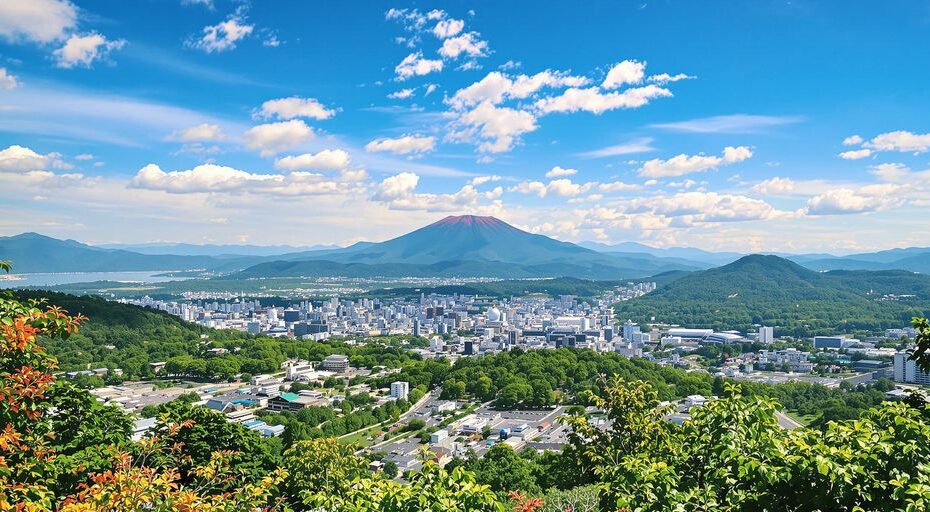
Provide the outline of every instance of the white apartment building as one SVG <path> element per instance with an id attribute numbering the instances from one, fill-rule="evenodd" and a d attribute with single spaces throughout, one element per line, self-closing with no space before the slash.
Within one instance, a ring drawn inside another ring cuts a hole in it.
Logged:
<path id="1" fill-rule="evenodd" d="M 930 385 L 930 373 L 924 372 L 917 366 L 915 361 L 911 360 L 907 352 L 899 352 L 894 355 L 894 382 L 911 383 L 923 385 Z"/>
<path id="2" fill-rule="evenodd" d="M 390 387 L 390 395 L 391 397 L 399 400 L 403 399 L 407 399 L 409 392 L 409 383 L 404 381 L 398 381 L 392 383 Z"/>

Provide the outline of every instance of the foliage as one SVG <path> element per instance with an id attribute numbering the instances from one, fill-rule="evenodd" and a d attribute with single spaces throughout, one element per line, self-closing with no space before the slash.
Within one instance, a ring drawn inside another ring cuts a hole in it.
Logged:
<path id="1" fill-rule="evenodd" d="M 725 266 L 687 275 L 644 296 L 619 304 L 617 310 L 619 319 L 648 324 L 653 316 L 658 322 L 674 323 L 690 327 L 750 331 L 757 325 L 777 325 L 781 334 L 797 336 L 840 333 L 862 330 L 874 331 L 905 325 L 914 316 L 927 316 L 930 312 L 930 277 L 905 271 L 847 271 L 815 272 L 776 256 L 751 255 Z M 916 299 L 887 301 L 877 300 L 886 294 L 915 295 Z"/>
<path id="2" fill-rule="evenodd" d="M 629 388 L 616 381 L 606 390 L 601 404 L 616 435 L 596 434 L 581 417 L 573 420 L 579 430 L 571 440 L 574 451 L 592 460 L 603 508 L 642 511 L 693 510 L 735 511 L 752 510 L 922 510 L 930 497 L 926 462 L 930 452 L 930 428 L 919 411 L 906 405 L 887 403 L 865 414 L 859 420 L 830 422 L 823 432 L 813 429 L 783 430 L 773 416 L 780 406 L 769 398 L 742 396 L 738 387 L 727 384 L 728 395 L 691 410 L 691 419 L 678 428 L 668 425 L 656 404 L 655 395 L 636 382 Z M 635 433 L 656 430 L 659 441 Z M 585 434 L 593 436 L 590 443 L 584 439 Z"/>

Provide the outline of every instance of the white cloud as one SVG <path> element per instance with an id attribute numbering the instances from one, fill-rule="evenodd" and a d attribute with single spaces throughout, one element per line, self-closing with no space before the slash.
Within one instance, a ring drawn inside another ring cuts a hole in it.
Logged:
<path id="1" fill-rule="evenodd" d="M 907 131 L 894 131 L 878 135 L 869 141 L 864 143 L 863 146 L 877 151 L 889 151 L 923 153 L 930 149 L 930 133 L 924 134 L 917 134 Z"/>
<path id="2" fill-rule="evenodd" d="M 402 89 L 398 91 L 388 94 L 387 97 L 391 99 L 406 99 L 412 97 L 414 94 L 415 89 L 411 88 L 406 89 Z"/>
<path id="3" fill-rule="evenodd" d="M 326 149 L 314 154 L 310 153 L 294 156 L 289 156 L 276 160 L 274 166 L 277 170 L 292 171 L 323 170 L 337 170 L 346 168 L 349 164 L 350 158 L 349 153 L 341 149 L 331 150 Z"/>
<path id="4" fill-rule="evenodd" d="M 537 127 L 535 116 L 528 112 L 505 107 L 496 107 L 489 101 L 485 101 L 473 109 L 460 115 L 453 124 L 459 129 L 450 135 L 451 140 L 467 140 L 476 139 L 480 140 L 478 151 L 488 153 L 497 153 L 509 151 L 515 145 L 517 137 L 525 133 L 534 131 Z"/>
<path id="5" fill-rule="evenodd" d="M 652 99 L 672 96 L 671 92 L 664 88 L 651 84 L 646 86 L 626 89 L 621 92 L 602 93 L 598 88 L 594 87 L 584 89 L 574 88 L 569 88 L 560 95 L 541 99 L 534 104 L 541 113 L 568 112 L 586 111 L 596 114 L 620 108 L 624 109 L 639 108 L 649 103 Z"/>
<path id="6" fill-rule="evenodd" d="M 864 141 L 862 137 L 858 135 L 854 135 L 847 137 L 843 140 L 842 144 L 848 146 L 858 145 L 863 143 Z"/>
<path id="7" fill-rule="evenodd" d="M 702 172 L 722 166 L 737 163 L 752 157 L 752 151 L 746 146 L 733 147 L 729 146 L 724 149 L 722 157 L 713 156 L 680 154 L 667 160 L 653 159 L 645 162 L 639 170 L 639 175 L 643 177 L 654 178 L 676 177 L 695 172 Z"/>
<path id="8" fill-rule="evenodd" d="M 301 120 L 293 119 L 294 120 L 259 125 L 248 129 L 243 136 L 247 148 L 260 150 L 261 156 L 270 156 L 282 151 L 292 148 L 304 142 L 311 140 L 314 136 L 313 130 Z"/>
<path id="9" fill-rule="evenodd" d="M 326 108 L 321 102 L 314 98 L 289 97 L 265 101 L 262 105 L 258 117 L 266 119 L 275 117 L 279 119 L 286 120 L 297 118 L 309 118 L 319 120 L 325 120 L 335 116 L 335 110 Z"/>
<path id="10" fill-rule="evenodd" d="M 489 175 L 485 176 L 478 176 L 469 181 L 470 185 L 478 186 L 490 182 L 498 181 L 502 179 L 500 176 L 494 175 Z"/>
<path id="11" fill-rule="evenodd" d="M 611 67 L 606 76 L 601 86 L 603 89 L 616 89 L 627 84 L 638 84 L 642 82 L 644 76 L 646 64 L 635 60 L 624 60 Z"/>
<path id="12" fill-rule="evenodd" d="M 70 169 L 72 166 L 61 160 L 61 155 L 58 153 L 51 153 L 44 155 L 36 152 L 29 148 L 17 145 L 12 145 L 0 151 L 0 172 L 24 172 L 44 170 L 51 168 L 58 169 Z"/>
<path id="13" fill-rule="evenodd" d="M 107 40 L 105 36 L 94 32 L 83 36 L 71 35 L 62 47 L 53 52 L 58 67 L 69 69 L 76 67 L 91 67 L 94 61 L 106 58 L 112 50 L 117 50 L 125 46 L 126 41 L 122 39 L 118 40 Z"/>
<path id="14" fill-rule="evenodd" d="M 597 187 L 599 191 L 608 193 L 615 192 L 619 192 L 635 190 L 642 188 L 641 186 L 636 184 L 632 184 L 620 181 L 613 181 L 615 182 L 600 183 Z"/>
<path id="15" fill-rule="evenodd" d="M 351 179 L 329 179 L 319 174 L 300 172 L 293 172 L 285 175 L 252 173 L 226 166 L 211 164 L 199 165 L 189 170 L 164 172 L 158 165 L 150 164 L 139 170 L 129 184 L 130 188 L 162 191 L 174 194 L 207 193 L 236 193 L 265 194 L 283 196 L 347 193 L 356 188 Z"/>
<path id="16" fill-rule="evenodd" d="M 556 71 L 546 70 L 532 75 L 520 75 L 512 77 L 497 71 L 491 72 L 479 81 L 457 91 L 447 102 L 456 109 L 463 109 L 486 101 L 496 105 L 507 99 L 524 99 L 534 94 L 544 87 L 576 87 L 585 85 L 589 82 L 587 78 Z"/>
<path id="17" fill-rule="evenodd" d="M 427 96 L 434 92 L 438 89 L 438 85 L 436 84 L 427 84 L 425 89 L 424 96 Z"/>
<path id="18" fill-rule="evenodd" d="M 666 73 L 661 73 L 661 74 L 649 76 L 646 80 L 651 83 L 655 83 L 659 85 L 664 85 L 668 83 L 677 82 L 677 81 L 694 79 L 697 77 L 681 73 L 673 75 Z"/>
<path id="19" fill-rule="evenodd" d="M 448 19 L 444 20 L 440 20 L 435 26 L 432 31 L 437 38 L 444 39 L 460 34 L 464 27 L 464 21 L 456 19 Z"/>
<path id="20" fill-rule="evenodd" d="M 596 150 L 581 153 L 577 156 L 588 158 L 601 158 L 606 157 L 649 152 L 656 150 L 651 144 L 654 139 L 647 137 L 643 137 L 632 140 L 626 143 L 610 146 Z"/>
<path id="21" fill-rule="evenodd" d="M 439 54 L 446 58 L 455 59 L 464 54 L 470 57 L 482 57 L 487 55 L 488 47 L 487 42 L 479 39 L 480 35 L 475 32 L 469 32 L 456 37 L 445 39 L 442 46 L 439 50 Z"/>
<path id="22" fill-rule="evenodd" d="M 553 180 L 546 184 L 539 181 L 535 181 L 521 182 L 509 189 L 512 192 L 516 192 L 526 194 L 534 194 L 541 198 L 550 196 L 567 197 L 573 197 L 589 191 L 596 184 L 592 183 L 579 184 L 573 182 L 569 179 L 563 178 Z"/>
<path id="23" fill-rule="evenodd" d="M 556 166 L 549 171 L 545 174 L 545 178 L 550 178 L 565 177 L 575 175 L 578 171 L 575 169 L 568 169 Z"/>
<path id="24" fill-rule="evenodd" d="M 861 149 L 859 150 L 852 150 L 839 153 L 838 156 L 843 159 L 848 160 L 856 160 L 868 157 L 872 155 L 872 150 L 868 149 Z"/>
<path id="25" fill-rule="evenodd" d="M 795 181 L 790 178 L 774 177 L 773 178 L 767 179 L 751 187 L 750 191 L 756 194 L 763 195 L 781 195 L 795 191 L 797 185 Z"/>
<path id="26" fill-rule="evenodd" d="M 397 138 L 381 138 L 373 140 L 364 146 L 367 152 L 390 152 L 396 154 L 423 153 L 435 150 L 436 138 L 431 136 L 407 135 Z"/>
<path id="27" fill-rule="evenodd" d="M 780 212 L 763 200 L 748 198 L 743 196 L 695 191 L 678 193 L 670 196 L 662 196 L 647 198 L 639 198 L 631 202 L 627 213 L 635 213 L 650 212 L 658 215 L 681 218 L 680 222 L 684 224 L 711 222 L 731 222 L 767 219 L 786 214 Z"/>
<path id="28" fill-rule="evenodd" d="M 837 188 L 810 198 L 807 203 L 807 213 L 811 215 L 836 215 L 865 213 L 883 210 L 900 204 L 902 199 L 900 195 L 901 186 L 887 184 L 883 185 L 869 185 L 858 189 L 844 188 Z"/>
<path id="29" fill-rule="evenodd" d="M 26 40 L 42 43 L 49 43 L 63 39 L 68 32 L 75 27 L 77 19 L 77 9 L 74 4 L 67 0 L 5 0 L 0 3 L 0 36 L 11 42 Z"/>
<path id="30" fill-rule="evenodd" d="M 183 142 L 196 142 L 219 141 L 225 140 L 226 136 L 217 124 L 203 123 L 192 127 L 173 132 L 167 136 L 168 140 Z"/>
<path id="31" fill-rule="evenodd" d="M 764 129 L 803 121 L 803 118 L 795 116 L 773 116 L 738 114 L 696 119 L 678 122 L 652 124 L 650 127 L 689 133 L 728 133 L 732 134 L 755 133 Z"/>
<path id="32" fill-rule="evenodd" d="M 406 80 L 414 76 L 420 76 L 443 70 L 443 64 L 442 60 L 433 60 L 423 58 L 422 52 L 416 52 L 410 54 L 401 61 L 395 68 L 395 72 L 398 80 Z"/>
<path id="33" fill-rule="evenodd" d="M 873 166 L 870 172 L 880 180 L 884 182 L 900 183 L 904 183 L 908 184 L 912 187 L 912 191 L 923 189 L 930 189 L 930 170 L 918 171 L 912 171 L 908 166 L 898 163 L 886 163 Z"/>
<path id="34" fill-rule="evenodd" d="M 379 200 L 383 200 L 388 201 L 405 197 L 410 195 L 414 192 L 419 181 L 419 176 L 413 173 L 408 172 L 405 172 L 386 178 L 376 187 L 375 198 Z"/>
<path id="35" fill-rule="evenodd" d="M 17 77 L 8 72 L 5 67 L 0 67 L 0 89 L 4 89 L 9 90 L 19 87 L 19 83 Z"/>
<path id="36" fill-rule="evenodd" d="M 207 53 L 222 52 L 234 49 L 239 41 L 250 35 L 254 29 L 254 25 L 247 24 L 244 19 L 237 16 L 232 16 L 226 20 L 215 25 L 204 27 L 202 31 L 203 35 L 195 41 L 189 43 L 190 46 L 200 49 Z"/>
<path id="37" fill-rule="evenodd" d="M 82 161 L 92 160 L 96 158 L 93 154 L 79 154 L 74 157 L 75 160 Z"/>

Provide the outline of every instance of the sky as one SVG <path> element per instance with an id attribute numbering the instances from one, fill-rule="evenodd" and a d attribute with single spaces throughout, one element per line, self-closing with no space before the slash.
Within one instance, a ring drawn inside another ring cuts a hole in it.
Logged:
<path id="1" fill-rule="evenodd" d="M 386 240 L 453 214 L 493 215 L 523 229 L 569 241 L 640 242 L 659 247 L 690 246 L 711 250 L 845 253 L 930 244 L 930 3 L 918 0 L 894 2 L 786 1 L 394 2 L 191 0 L 3 0 L 0 4 L 0 236 L 30 231 L 94 244 L 164 242 L 314 245 Z"/>

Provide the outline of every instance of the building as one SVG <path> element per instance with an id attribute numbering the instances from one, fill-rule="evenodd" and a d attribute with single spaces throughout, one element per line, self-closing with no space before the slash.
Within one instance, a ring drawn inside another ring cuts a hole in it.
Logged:
<path id="1" fill-rule="evenodd" d="M 760 326 L 758 333 L 758 339 L 759 343 L 766 344 L 770 344 L 774 342 L 774 327 Z"/>
<path id="2" fill-rule="evenodd" d="M 326 357 L 320 364 L 320 368 L 324 370 L 340 373 L 344 372 L 348 369 L 349 365 L 348 357 L 345 355 L 335 354 Z"/>
<path id="3" fill-rule="evenodd" d="M 327 401 L 316 397 L 305 395 L 300 395 L 293 393 L 283 393 L 268 400 L 267 409 L 274 412 L 289 411 L 297 411 L 311 405 L 322 405 Z"/>
<path id="4" fill-rule="evenodd" d="M 845 348 L 851 345 L 853 341 L 848 339 L 843 336 L 815 336 L 813 344 L 815 349 L 838 349 Z"/>
<path id="5" fill-rule="evenodd" d="M 633 335 L 641 332 L 640 326 L 631 322 L 632 321 L 627 321 L 622 327 L 622 337 L 624 341 L 633 341 Z"/>
<path id="6" fill-rule="evenodd" d="M 390 396 L 398 400 L 407 399 L 409 392 L 409 383 L 402 381 L 393 382 L 390 386 Z"/>
<path id="7" fill-rule="evenodd" d="M 758 354 L 757 365 L 760 367 L 771 364 L 778 370 L 787 365 L 792 372 L 803 373 L 809 373 L 813 371 L 814 364 L 809 361 L 811 354 L 808 352 L 803 352 L 793 348 L 775 351 L 767 350 L 760 350 Z"/>
<path id="8" fill-rule="evenodd" d="M 699 329 L 677 328 L 673 328 L 668 331 L 667 335 L 671 337 L 677 337 L 683 340 L 700 340 L 714 333 L 712 329 Z"/>
<path id="9" fill-rule="evenodd" d="M 911 383 L 923 385 L 930 385 L 930 373 L 925 372 L 919 368 L 914 360 L 910 359 L 910 355 L 906 352 L 899 352 L 894 355 L 893 363 L 894 371 L 894 382 Z"/>
<path id="10" fill-rule="evenodd" d="M 746 339 L 741 335 L 734 333 L 725 332 L 719 333 L 713 332 L 704 337 L 703 342 L 710 344 L 734 344 L 743 342 Z"/>

